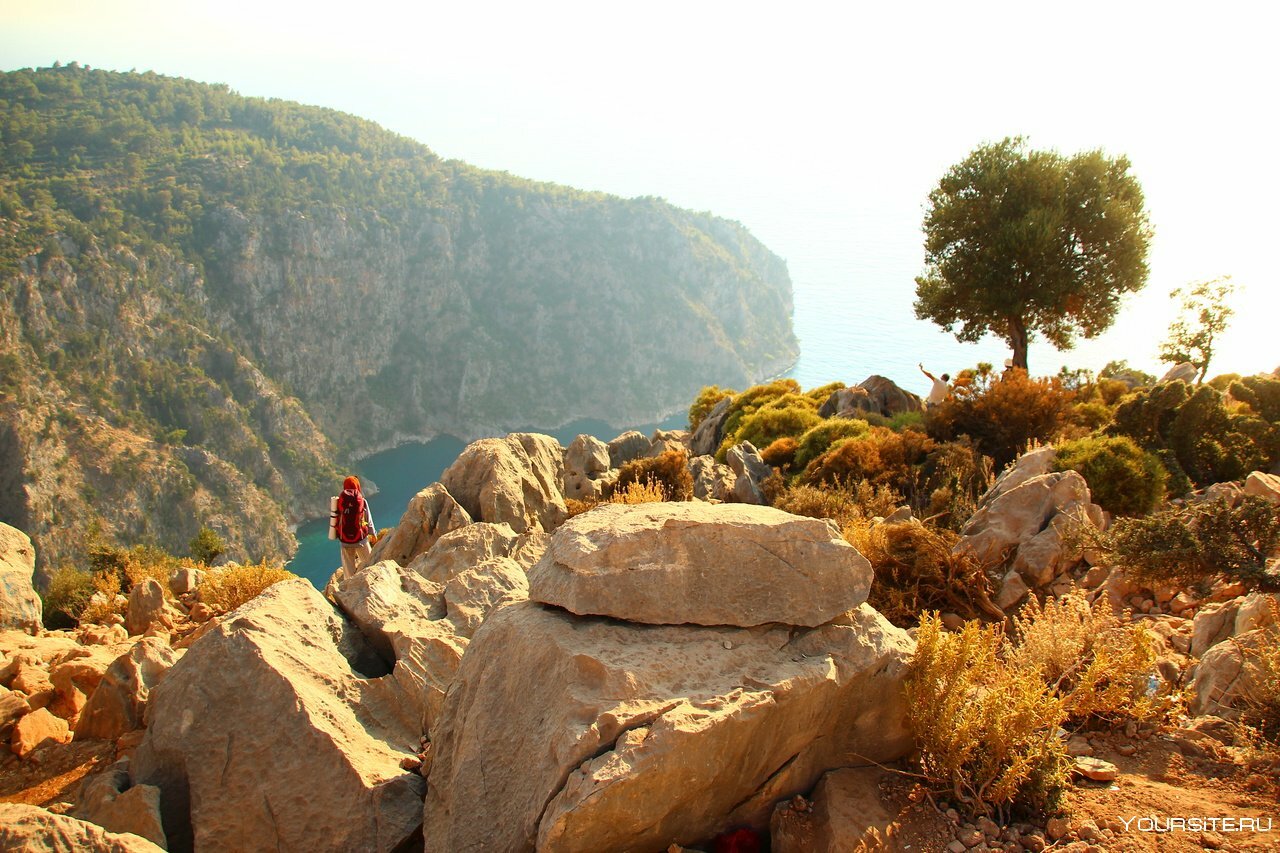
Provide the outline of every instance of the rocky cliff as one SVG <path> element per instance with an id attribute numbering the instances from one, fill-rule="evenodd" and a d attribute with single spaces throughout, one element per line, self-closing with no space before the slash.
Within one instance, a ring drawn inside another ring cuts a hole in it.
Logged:
<path id="1" fill-rule="evenodd" d="M 469 437 L 534 423 L 549 425 L 588 415 L 619 423 L 647 420 L 680 407 L 706 382 L 740 386 L 785 368 L 797 354 L 786 266 L 739 225 L 649 199 L 624 200 L 477 170 L 352 116 L 289 103 L 242 98 L 224 88 L 146 74 L 119 74 L 71 66 L 0 74 L 0 479 L 0 518 L 32 532 L 45 566 L 76 558 L 93 529 L 180 550 L 203 523 L 230 540 L 232 557 L 289 552 L 288 521 L 321 512 L 340 463 L 411 436 L 448 432 Z"/>

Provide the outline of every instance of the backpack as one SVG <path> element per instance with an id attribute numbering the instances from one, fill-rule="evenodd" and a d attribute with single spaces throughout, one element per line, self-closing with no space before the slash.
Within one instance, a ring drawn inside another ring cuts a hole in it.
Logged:
<path id="1" fill-rule="evenodd" d="M 346 544 L 356 544 L 364 538 L 364 528 L 365 502 L 362 496 L 352 490 L 344 490 L 338 499 L 336 527 L 337 537 L 340 541 Z"/>

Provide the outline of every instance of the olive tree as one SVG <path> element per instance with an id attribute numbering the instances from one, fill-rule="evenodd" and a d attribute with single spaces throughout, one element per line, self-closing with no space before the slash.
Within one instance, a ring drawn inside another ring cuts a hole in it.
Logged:
<path id="1" fill-rule="evenodd" d="M 1036 332 L 1060 349 L 1071 348 L 1077 335 L 1093 338 L 1111 325 L 1124 294 L 1141 289 L 1147 277 L 1146 256 L 1151 233 L 1145 212 L 1142 190 L 1125 157 L 1111 158 L 1096 150 L 1065 157 L 1053 151 L 1029 151 L 1021 138 L 981 146 L 949 170 L 930 194 L 924 222 L 926 270 L 917 280 L 916 317 L 933 320 L 961 341 L 976 341 L 989 332 L 1002 338 L 1011 346 L 1013 366 L 1027 369 L 1027 344 Z"/>

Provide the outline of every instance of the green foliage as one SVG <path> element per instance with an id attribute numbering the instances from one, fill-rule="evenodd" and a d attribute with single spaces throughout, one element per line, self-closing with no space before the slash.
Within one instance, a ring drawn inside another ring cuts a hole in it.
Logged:
<path id="1" fill-rule="evenodd" d="M 1245 404 L 1260 418 L 1273 425 L 1280 425 L 1280 378 L 1272 376 L 1250 376 L 1231 382 L 1228 389 L 1232 398 Z"/>
<path id="2" fill-rule="evenodd" d="M 1143 515 L 1154 509 L 1163 499 L 1168 474 L 1156 456 L 1143 450 L 1126 436 L 1090 436 L 1082 439 L 1059 443 L 1056 448 L 1056 470 L 1075 470 L 1083 476 L 1090 488 L 1093 500 L 1109 512 L 1123 516 Z"/>
<path id="3" fill-rule="evenodd" d="M 1140 387 L 1148 387 L 1156 384 L 1157 377 L 1153 375 L 1129 366 L 1126 359 L 1109 361 L 1098 373 L 1098 379 L 1124 379 L 1127 386 Z"/>
<path id="4" fill-rule="evenodd" d="M 605 499 L 626 492 L 633 484 L 646 489 L 660 488 L 668 501 L 689 501 L 693 499 L 693 483 L 686 455 L 678 450 L 668 450 L 656 457 L 635 460 L 624 465 L 619 470 L 619 475 L 612 488 L 606 490 Z"/>
<path id="5" fill-rule="evenodd" d="M 226 552 L 227 544 L 215 531 L 206 526 L 202 526 L 197 534 L 189 544 L 189 552 L 193 560 L 210 565 Z"/>
<path id="6" fill-rule="evenodd" d="M 1266 470 L 1280 458 L 1280 427 L 1254 414 L 1228 411 L 1220 392 L 1205 384 L 1192 390 L 1183 382 L 1169 382 L 1136 393 L 1117 406 L 1113 424 L 1106 429 L 1109 434 L 1130 436 L 1138 445 L 1161 456 L 1173 478 L 1169 488 L 1177 486 L 1180 473 L 1197 486 L 1242 478 L 1253 470 Z M 1267 382 L 1255 383 L 1256 388 L 1269 389 Z M 1236 383 L 1243 391 L 1248 395 L 1247 385 Z M 1256 402 L 1265 409 L 1267 405 L 1259 398 Z"/>
<path id="7" fill-rule="evenodd" d="M 826 485 L 855 484 L 865 480 L 873 486 L 887 486 L 903 494 L 912 487 L 915 477 L 914 469 L 934 448 L 934 442 L 924 434 L 912 430 L 896 433 L 885 427 L 869 427 L 864 436 L 839 440 L 807 466 L 803 473 L 803 482 L 812 485 Z"/>
<path id="8" fill-rule="evenodd" d="M 722 389 L 715 385 L 710 385 L 703 388 L 695 399 L 689 410 L 688 415 L 689 431 L 696 431 L 706 417 L 719 401 L 737 393 L 730 389 Z"/>
<path id="9" fill-rule="evenodd" d="M 925 417 L 923 411 L 904 411 L 891 416 L 888 420 L 887 426 L 897 432 L 901 432 L 908 429 L 913 429 L 922 432 L 926 432 Z"/>
<path id="10" fill-rule="evenodd" d="M 1037 332 L 1060 349 L 1070 348 L 1077 335 L 1093 337 L 1111 325 L 1123 294 L 1141 289 L 1147 276 L 1146 255 L 1151 232 L 1143 209 L 1143 193 L 1125 158 L 1110 159 L 1097 150 L 1066 158 L 1054 152 L 1028 151 L 1022 139 L 1009 139 L 981 146 L 947 172 L 930 196 L 925 221 L 926 272 L 917 280 L 916 316 L 934 321 L 962 341 L 976 341 L 989 332 L 1003 338 L 1012 347 L 1015 366 L 1025 369 L 1027 341 Z"/>
<path id="11" fill-rule="evenodd" d="M 1171 324 L 1166 341 L 1161 344 L 1159 354 L 1162 361 L 1176 364 L 1188 361 L 1198 369 L 1197 384 L 1203 381 L 1213 354 L 1215 341 L 1225 330 L 1234 311 L 1227 303 L 1236 290 L 1229 275 L 1215 279 L 1197 282 L 1171 291 L 1169 299 L 1180 301 L 1179 317 Z"/>
<path id="12" fill-rule="evenodd" d="M 983 454 L 991 457 L 998 470 L 1009 463 L 1031 443 L 1051 440 L 1062 427 L 1074 394 L 1063 387 L 1057 378 L 1030 379 L 1023 370 L 1011 370 L 997 380 L 989 373 L 967 373 L 959 377 L 952 396 L 930 409 L 926 417 L 929 435 L 939 441 L 947 441 L 969 435 Z"/>
<path id="13" fill-rule="evenodd" d="M 810 399 L 800 394 L 784 394 L 760 406 L 753 412 L 743 417 L 732 432 L 727 430 L 716 458 L 722 459 L 725 452 L 736 444 L 748 441 L 758 448 L 767 446 L 779 438 L 788 436 L 797 438 L 823 421 L 816 411 L 818 406 Z"/>
<path id="14" fill-rule="evenodd" d="M 824 420 L 804 432 L 797 441 L 794 463 L 796 469 L 802 471 L 815 459 L 823 454 L 839 439 L 862 437 L 868 434 L 870 428 L 866 421 L 858 419 L 837 418 L 833 417 Z"/>
<path id="15" fill-rule="evenodd" d="M 93 579 L 89 573 L 80 570 L 71 565 L 63 565 L 54 571 L 50 577 L 48 588 L 43 592 L 43 621 L 47 629 L 67 628 L 76 625 L 94 591 Z"/>
<path id="16" fill-rule="evenodd" d="M 785 436 L 776 440 L 760 451 L 762 459 L 771 466 L 780 469 L 788 469 L 793 467 L 798 446 L 796 439 L 790 436 Z"/>
<path id="17" fill-rule="evenodd" d="M 1140 518 L 1120 519 L 1101 539 L 1102 546 L 1138 580 L 1205 587 L 1218 577 L 1264 591 L 1280 591 L 1280 574 L 1267 568 L 1268 557 L 1280 546 L 1280 517 L 1273 504 L 1262 498 L 1245 496 L 1234 507 L 1226 500 L 1190 503 L 1162 510 Z"/>

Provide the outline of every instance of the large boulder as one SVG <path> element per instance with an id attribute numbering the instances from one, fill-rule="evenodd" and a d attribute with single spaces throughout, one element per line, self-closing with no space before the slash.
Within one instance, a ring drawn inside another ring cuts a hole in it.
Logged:
<path id="1" fill-rule="evenodd" d="M 887 418 L 902 413 L 923 411 L 923 402 L 920 397 L 899 387 L 890 379 L 877 375 L 872 375 L 862 382 L 857 387 L 865 391 L 878 413 Z"/>
<path id="2" fill-rule="evenodd" d="M 1159 381 L 1159 383 L 1178 381 L 1188 384 L 1194 382 L 1199 372 L 1197 367 L 1193 364 L 1189 362 L 1181 362 L 1170 368 Z"/>
<path id="3" fill-rule="evenodd" d="M 172 623 L 167 614 L 164 587 L 154 578 L 147 578 L 133 586 L 128 599 L 128 607 L 125 618 L 125 628 L 131 636 L 145 633 L 152 625 L 158 623 L 166 627 L 171 627 Z"/>
<path id="4" fill-rule="evenodd" d="M 1259 673 L 1257 659 L 1264 651 L 1275 647 L 1277 635 L 1274 629 L 1257 629 L 1220 643 L 1207 650 L 1191 674 L 1193 694 L 1188 708 L 1193 716 L 1211 714 L 1230 718 L 1237 715 L 1241 699 L 1251 691 Z"/>
<path id="5" fill-rule="evenodd" d="M 714 455 L 717 451 L 723 439 L 724 426 L 733 402 L 733 397 L 725 397 L 716 403 L 694 431 L 690 439 L 690 451 L 693 456 Z"/>
<path id="6" fill-rule="evenodd" d="M 128 833 L 111 832 L 96 824 L 69 816 L 55 814 L 39 807 L 12 803 L 0 803 L 0 850 L 21 851 L 25 853 L 163 853 L 163 849 L 147 839 Z"/>
<path id="7" fill-rule="evenodd" d="M 724 502 L 733 500 L 736 481 L 736 477 L 728 465 L 716 462 L 712 455 L 694 456 L 689 465 L 692 480 L 694 497 L 699 500 Z"/>
<path id="8" fill-rule="evenodd" d="M 160 790 L 153 785 L 133 785 L 129 770 L 129 759 L 125 758 L 116 762 L 103 772 L 87 778 L 80 789 L 75 808 L 72 813 L 74 817 L 96 824 L 114 833 L 129 833 L 147 839 L 163 849 L 169 846 L 163 828 L 160 810 Z"/>
<path id="9" fill-rule="evenodd" d="M 143 726 L 144 714 L 150 694 L 177 661 L 181 655 L 160 638 L 145 638 L 111 663 L 80 714 L 74 730 L 76 739 L 96 738 L 113 739 Z"/>
<path id="10" fill-rule="evenodd" d="M 729 449 L 726 455 L 727 464 L 735 476 L 733 494 L 733 499 L 739 503 L 762 506 L 769 504 L 763 489 L 764 482 L 775 472 L 770 466 L 764 462 L 758 450 L 749 442 L 743 442 Z"/>
<path id="11" fill-rule="evenodd" d="M 312 584 L 300 579 L 276 584 L 229 615 L 194 643 L 150 694 L 146 734 L 133 760 L 133 781 L 160 787 L 165 831 L 175 849 L 246 850 L 263 848 L 323 850 L 392 850 L 412 839 L 421 821 L 422 777 L 401 769 L 400 762 L 417 751 L 421 730 L 404 725 L 377 685 L 386 668 Z"/>
<path id="12" fill-rule="evenodd" d="M 53 715 L 48 709 L 41 707 L 20 718 L 13 727 L 10 737 L 10 750 L 20 758 L 26 758 L 30 753 L 42 747 L 66 743 L 70 738 L 69 729 L 66 721 Z"/>
<path id="13" fill-rule="evenodd" d="M 900 682 L 913 647 L 912 640 L 865 605 L 815 630 L 776 624 L 754 628 L 638 625 L 607 619 L 579 617 L 529 600 L 493 612 L 472 641 L 433 737 L 434 756 L 424 816 L 424 836 L 430 850 L 581 851 L 666 849 L 671 842 L 694 846 L 737 824 L 766 828 L 775 801 L 810 789 L 827 769 L 894 760 L 912 748 Z"/>
<path id="14" fill-rule="evenodd" d="M 1099 506 L 1092 503 L 1088 486 L 1081 475 L 1074 471 L 1034 474 L 1026 473 L 1029 465 L 1002 478 L 982 499 L 977 510 L 962 529 L 962 535 L 953 550 L 956 554 L 969 556 L 986 566 L 1008 565 L 1019 573 L 1030 588 L 1044 587 L 1059 575 L 1077 565 L 1084 556 L 1075 533 L 1083 524 L 1101 528 L 1105 519 Z"/>
<path id="15" fill-rule="evenodd" d="M 553 531 L 568 515 L 560 488 L 563 478 L 563 448 L 554 438 L 540 434 L 517 433 L 503 438 L 485 439 L 469 444 L 441 477 L 440 482 L 474 521 L 509 524 L 517 533 L 534 530 Z"/>
<path id="16" fill-rule="evenodd" d="M 611 469 L 609 447 L 602 441 L 590 435 L 582 434 L 576 437 L 565 450 L 564 457 L 563 493 L 565 497 L 580 500 L 588 500 L 597 498 L 601 495 L 604 475 Z"/>
<path id="17" fill-rule="evenodd" d="M 651 440 L 642 433 L 635 430 L 628 430 L 607 443 L 610 461 L 609 468 L 618 468 L 629 462 L 646 457 L 652 448 Z"/>
<path id="18" fill-rule="evenodd" d="M 1243 494 L 1251 496 L 1262 497 L 1273 503 L 1280 504 L 1280 476 L 1270 473 L 1255 471 L 1249 474 L 1244 483 Z"/>
<path id="19" fill-rule="evenodd" d="M 392 560 L 401 565 L 408 565 L 417 557 L 431 548 L 441 536 L 470 524 L 473 520 L 441 483 L 434 483 L 411 498 L 399 524 L 377 542 L 365 564 L 370 565 L 385 560 Z"/>
<path id="20" fill-rule="evenodd" d="M 35 554 L 30 538 L 23 532 L 0 522 L 0 630 L 16 629 L 32 633 L 38 632 L 42 626 L 42 603 L 33 586 Z"/>
<path id="21" fill-rule="evenodd" d="M 870 565 L 826 520 L 802 518 L 768 507 L 680 502 L 603 506 L 573 518 L 552 536 L 550 549 L 529 572 L 530 598 L 584 615 L 599 615 L 643 623 L 755 626 L 773 622 L 810 627 L 822 624 L 866 601 L 872 574 Z"/>
<path id="22" fill-rule="evenodd" d="M 74 724 L 113 662 L 130 648 L 127 643 L 117 643 L 110 645 L 94 645 L 81 648 L 50 669 L 49 678 L 55 690 L 56 695 L 50 707 L 54 713 Z"/>
<path id="23" fill-rule="evenodd" d="M 488 559 L 511 556 L 517 547 L 520 539 L 509 524 L 481 522 L 469 525 L 444 535 L 429 549 L 408 565 L 410 569 L 428 580 L 442 585 L 455 575 Z"/>

